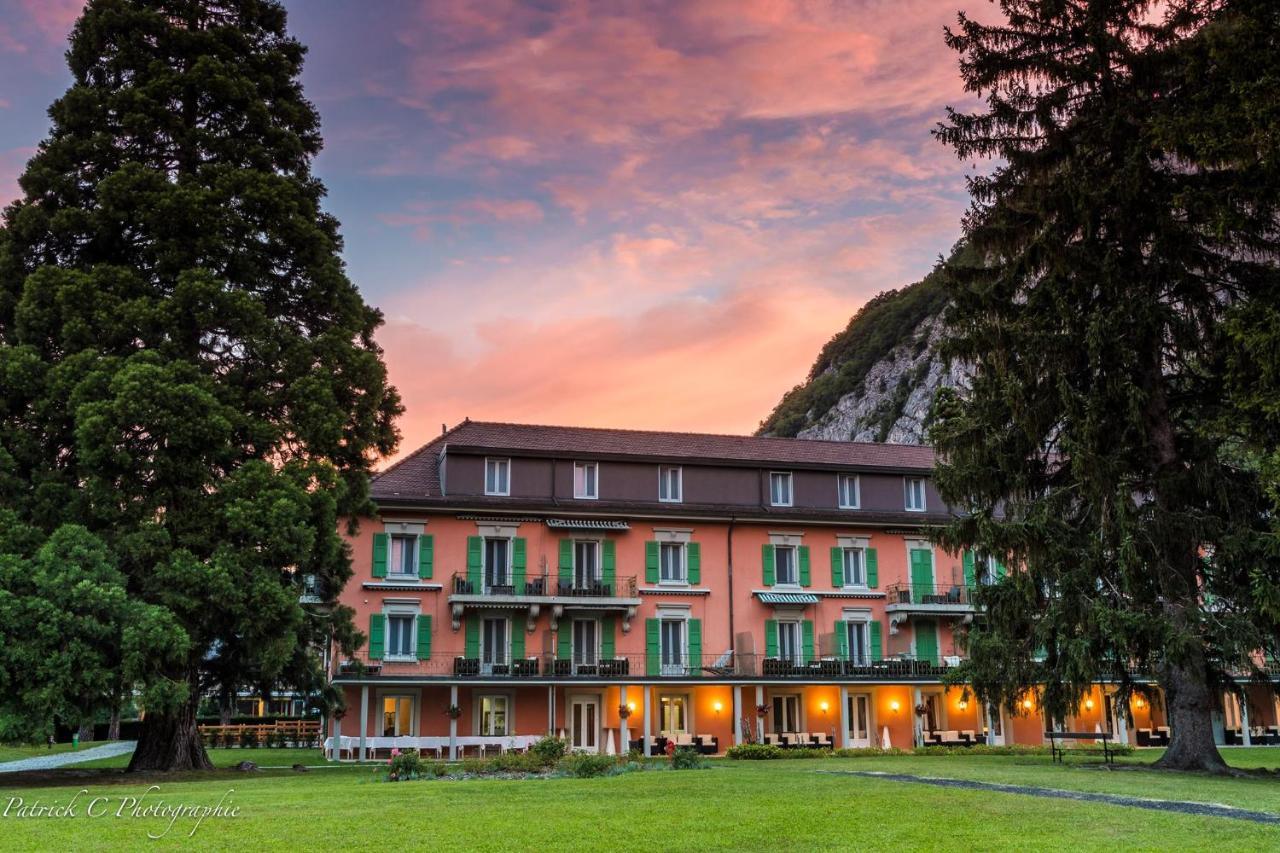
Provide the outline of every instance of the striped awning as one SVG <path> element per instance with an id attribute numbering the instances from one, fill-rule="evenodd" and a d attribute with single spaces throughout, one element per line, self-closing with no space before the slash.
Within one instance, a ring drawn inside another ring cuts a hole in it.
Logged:
<path id="1" fill-rule="evenodd" d="M 548 518 L 546 523 L 549 528 L 566 529 L 601 530 L 629 530 L 629 525 L 626 521 L 616 520 L 584 519 L 570 519 Z"/>
<path id="2" fill-rule="evenodd" d="M 815 594 L 803 593 L 757 592 L 756 596 L 762 603 L 774 605 L 806 605 L 818 603 L 818 598 Z"/>

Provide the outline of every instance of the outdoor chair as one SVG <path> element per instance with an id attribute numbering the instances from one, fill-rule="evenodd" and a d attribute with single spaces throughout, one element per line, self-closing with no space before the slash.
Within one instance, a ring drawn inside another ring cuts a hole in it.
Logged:
<path id="1" fill-rule="evenodd" d="M 1170 728 L 1167 726 L 1161 726 L 1156 728 L 1153 738 L 1153 742 L 1162 746 L 1168 746 L 1170 741 Z"/>
<path id="2" fill-rule="evenodd" d="M 700 753 L 706 755 L 716 755 L 719 751 L 718 738 L 714 736 L 702 735 L 696 736 L 696 744 Z"/>
<path id="3" fill-rule="evenodd" d="M 1152 731 L 1148 728 L 1138 728 L 1136 731 L 1136 735 L 1137 745 L 1140 747 L 1147 747 L 1152 746 Z"/>
<path id="4" fill-rule="evenodd" d="M 786 747 L 777 733 L 765 733 L 764 740 L 765 745 L 782 747 Z"/>
<path id="5" fill-rule="evenodd" d="M 817 748 L 826 749 L 832 748 L 832 743 L 829 736 L 825 733 L 819 733 L 814 735 L 813 736 L 812 745 Z"/>
<path id="6" fill-rule="evenodd" d="M 697 746 L 692 735 L 683 733 L 676 735 L 675 742 L 677 749 L 684 748 L 696 748 Z"/>
<path id="7" fill-rule="evenodd" d="M 962 740 L 964 746 L 971 746 L 977 743 L 976 731 L 972 730 L 962 730 L 960 733 Z"/>

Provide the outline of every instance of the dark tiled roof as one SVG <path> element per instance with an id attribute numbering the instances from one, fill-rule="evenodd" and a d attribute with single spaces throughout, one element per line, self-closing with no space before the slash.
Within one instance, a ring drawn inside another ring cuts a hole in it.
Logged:
<path id="1" fill-rule="evenodd" d="M 863 443 L 672 432 L 514 424 L 464 421 L 375 477 L 372 486 L 373 497 L 436 497 L 440 495 L 439 456 L 444 447 L 465 451 L 589 458 L 669 459 L 734 464 L 752 463 L 798 467 L 846 467 L 852 469 L 931 470 L 934 460 L 933 448 L 914 445 Z"/>

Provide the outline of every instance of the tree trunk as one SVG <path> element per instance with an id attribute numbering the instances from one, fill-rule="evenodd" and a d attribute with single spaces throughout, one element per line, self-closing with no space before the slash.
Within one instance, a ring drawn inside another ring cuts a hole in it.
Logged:
<path id="1" fill-rule="evenodd" d="M 197 711 L 200 692 L 194 688 L 193 678 L 192 697 L 178 710 L 164 713 L 148 712 L 142 722 L 139 739 L 128 768 L 129 772 L 148 771 L 212 770 L 213 766 L 207 755 L 197 727 Z"/>
<path id="2" fill-rule="evenodd" d="M 92 721 L 81 723 L 77 733 L 79 742 L 84 743 L 92 741 L 95 727 Z"/>
<path id="3" fill-rule="evenodd" d="M 220 705 L 219 712 L 220 724 L 226 726 L 230 725 L 233 717 L 234 706 L 224 698 L 224 700 Z"/>
<path id="4" fill-rule="evenodd" d="M 110 713 L 108 726 L 107 739 L 111 741 L 115 741 L 120 739 L 120 707 L 118 703 L 112 706 Z"/>
<path id="5" fill-rule="evenodd" d="M 1218 773 L 1229 773 L 1230 769 L 1221 756 L 1214 739 L 1212 719 L 1215 704 L 1213 695 L 1207 684 L 1205 666 L 1200 666 L 1198 671 L 1190 667 L 1169 664 L 1162 668 L 1160 683 L 1164 690 L 1169 719 L 1170 735 L 1170 746 L 1154 766 L 1164 769 Z"/>

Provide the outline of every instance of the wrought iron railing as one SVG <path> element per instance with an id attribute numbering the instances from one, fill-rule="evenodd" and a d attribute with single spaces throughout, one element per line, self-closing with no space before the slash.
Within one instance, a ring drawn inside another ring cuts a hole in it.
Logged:
<path id="1" fill-rule="evenodd" d="M 886 604 L 891 605 L 901 604 L 928 605 L 974 606 L 973 590 L 967 586 L 956 584 L 941 585 L 927 584 L 899 583 L 886 587 Z"/>
<path id="2" fill-rule="evenodd" d="M 777 678 L 803 680 L 841 679 L 846 680 L 879 680 L 887 678 L 932 678 L 944 674 L 958 658 L 948 658 L 942 663 L 903 657 L 876 660 L 823 657 L 791 660 L 757 654 L 683 655 L 665 655 L 652 659 L 644 653 L 593 659 L 562 658 L 550 653 L 494 662 L 456 652 L 436 653 L 424 660 L 385 655 L 379 659 L 370 659 L 366 651 L 361 651 L 353 658 L 339 662 L 338 677 L 383 676 L 412 676 L 446 678 L 531 678 L 602 679 L 643 678 L 700 679 Z"/>
<path id="3" fill-rule="evenodd" d="M 514 572 L 509 572 L 499 575 L 474 574 L 465 572 L 457 572 L 452 575 L 449 590 L 452 595 L 582 598 L 586 597 L 601 598 L 625 597 L 632 598 L 638 596 L 636 576 L 616 576 L 609 580 L 601 578 L 563 578 L 557 573 L 528 574 L 520 575 Z"/>

